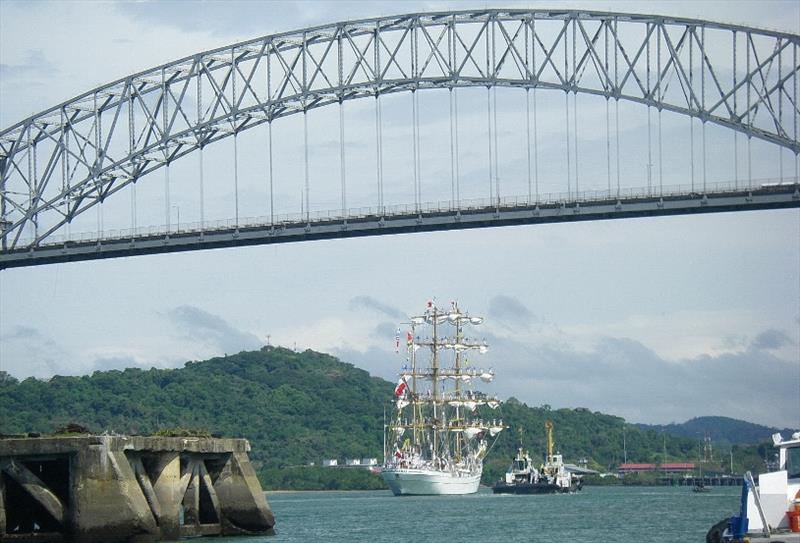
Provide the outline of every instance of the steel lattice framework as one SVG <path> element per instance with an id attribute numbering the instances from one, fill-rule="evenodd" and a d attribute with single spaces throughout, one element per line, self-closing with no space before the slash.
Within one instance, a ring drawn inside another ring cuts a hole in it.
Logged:
<path id="1" fill-rule="evenodd" d="M 414 14 L 333 24 L 263 37 L 191 56 L 99 87 L 0 132 L 0 212 L 3 252 L 37 246 L 76 216 L 157 169 L 214 142 L 274 119 L 347 100 L 422 89 L 480 86 L 500 86 L 594 94 L 617 100 L 622 99 L 715 123 L 800 153 L 798 138 L 798 51 L 800 36 L 704 21 L 656 16 L 578 11 L 484 10 L 480 11 Z M 35 234 L 27 246 L 19 238 L 26 226 Z"/>

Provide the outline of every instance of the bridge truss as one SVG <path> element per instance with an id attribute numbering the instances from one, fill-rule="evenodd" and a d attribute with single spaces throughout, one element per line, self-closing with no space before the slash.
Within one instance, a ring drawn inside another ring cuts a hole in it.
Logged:
<path id="1" fill-rule="evenodd" d="M 721 126 L 792 151 L 796 170 L 800 153 L 798 85 L 800 36 L 704 21 L 657 16 L 579 11 L 482 10 L 439 13 L 423 13 L 339 23 L 264 37 L 197 54 L 99 87 L 25 120 L 0 132 L 0 188 L 1 268 L 25 261 L 13 255 L 49 250 L 73 218 L 98 205 L 133 183 L 193 152 L 250 129 L 284 117 L 358 98 L 374 98 L 379 109 L 380 97 L 391 93 L 438 89 L 469 87 L 514 87 L 527 90 L 546 89 L 597 95 L 613 101 L 626 100 Z M 379 188 L 375 215 L 378 221 L 387 214 L 379 166 L 376 174 Z M 488 207 L 500 210 L 503 199 L 498 186 Z M 525 204 L 529 217 L 545 203 L 529 199 Z M 309 214 L 296 220 L 306 233 L 313 225 Z M 343 178 L 341 222 L 348 219 Z M 416 190 L 412 216 L 424 207 Z M 239 237 L 238 193 L 233 229 Z M 576 185 L 571 207 L 583 201 Z M 463 205 L 455 197 L 450 210 L 457 214 Z M 616 194 L 609 210 L 617 209 L 623 199 Z M 62 254 L 73 240 L 59 238 Z M 275 214 L 270 208 L 268 226 L 274 230 Z M 783 200 L 783 205 L 798 205 L 796 197 Z M 129 243 L 136 244 L 135 227 Z M 753 199 L 752 190 L 742 197 Z M 796 188 L 783 192 L 796 195 Z"/>

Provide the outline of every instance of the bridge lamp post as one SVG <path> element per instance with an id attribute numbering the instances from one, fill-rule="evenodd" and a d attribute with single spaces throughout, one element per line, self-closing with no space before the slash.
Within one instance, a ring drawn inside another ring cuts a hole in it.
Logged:
<path id="1" fill-rule="evenodd" d="M 177 213 L 176 233 L 180 233 L 180 206 L 176 204 L 175 204 L 170 207 L 173 209 L 177 209 Z"/>
<path id="2" fill-rule="evenodd" d="M 6 220 L 3 217 L 0 221 L 0 248 L 5 251 L 7 247 L 7 235 L 6 231 L 12 224 L 11 222 Z"/>

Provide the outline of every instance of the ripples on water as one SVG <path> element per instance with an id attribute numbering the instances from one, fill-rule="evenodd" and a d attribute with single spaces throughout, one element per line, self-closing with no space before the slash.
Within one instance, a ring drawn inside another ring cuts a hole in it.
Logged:
<path id="1" fill-rule="evenodd" d="M 707 529 L 719 520 L 737 512 L 740 489 L 736 487 L 717 488 L 707 493 L 693 493 L 691 487 L 587 487 L 582 492 L 570 495 L 525 496 L 493 495 L 489 489 L 483 487 L 478 494 L 463 496 L 443 496 L 395 497 L 388 491 L 354 492 L 304 492 L 266 493 L 276 517 L 276 535 L 271 537 L 215 539 L 230 543 L 327 542 L 358 542 L 395 543 L 399 541 L 505 543 L 509 542 L 632 543 L 675 543 L 704 542 Z"/>

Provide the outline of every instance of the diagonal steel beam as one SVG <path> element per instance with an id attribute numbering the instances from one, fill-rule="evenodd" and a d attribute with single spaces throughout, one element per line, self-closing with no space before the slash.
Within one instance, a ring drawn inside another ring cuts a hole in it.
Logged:
<path id="1" fill-rule="evenodd" d="M 798 109 L 796 92 L 799 67 L 796 60 L 800 36 L 691 19 L 568 10 L 485 10 L 406 15 L 339 23 L 262 37 L 198 54 L 133 75 L 88 92 L 0 132 L 0 213 L 3 247 L 14 246 L 27 223 L 40 233 L 39 225 L 66 222 L 115 193 L 131 179 L 139 179 L 178 158 L 239 131 L 307 109 L 361 97 L 412 90 L 480 85 L 567 90 L 628 100 L 709 121 L 800 153 L 797 137 Z M 709 58 L 705 29 L 746 36 L 747 68 L 745 75 L 730 82 L 719 77 L 728 67 Z M 645 36 L 632 50 L 620 30 L 647 24 Z M 685 63 L 686 52 L 699 51 L 700 82 Z M 601 55 L 597 45 L 604 34 L 604 47 L 621 60 L 612 77 L 608 56 Z M 652 40 L 658 52 L 658 69 L 650 86 Z M 546 25 L 555 39 L 547 45 L 536 25 Z M 674 79 L 679 83 L 685 102 L 667 90 Z M 757 39 L 773 46 L 764 59 L 755 44 Z M 341 44 L 348 44 L 356 58 L 344 62 Z M 120 141 L 127 141 L 126 156 L 112 156 Z M 706 74 L 715 95 L 713 104 L 707 105 Z M 192 85 L 197 85 L 197 116 L 192 114 Z M 336 42 L 338 54 L 335 69 L 327 66 Z M 591 64 L 600 82 L 583 79 Z M 746 90 L 747 98 L 743 108 L 736 105 L 737 94 Z M 255 77 L 266 62 L 267 84 Z M 786 73 L 782 73 L 789 49 L 794 59 Z M 588 21 L 599 23 L 592 35 L 586 30 Z M 555 57 L 563 48 L 565 55 L 562 69 Z M 524 32 L 525 53 L 517 44 Z M 199 104 L 202 90 L 207 90 L 203 107 Z M 516 72 L 505 68 L 510 61 L 516 66 Z M 647 85 L 640 74 L 647 69 Z M 667 53 L 662 66 L 661 48 Z"/>

